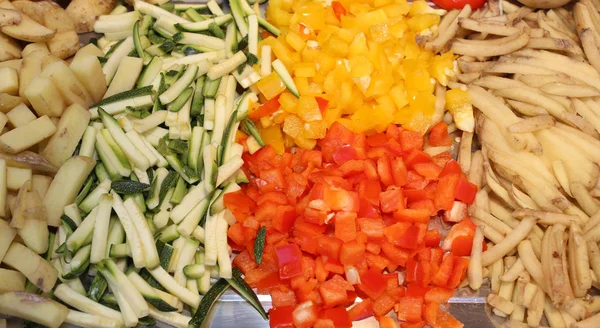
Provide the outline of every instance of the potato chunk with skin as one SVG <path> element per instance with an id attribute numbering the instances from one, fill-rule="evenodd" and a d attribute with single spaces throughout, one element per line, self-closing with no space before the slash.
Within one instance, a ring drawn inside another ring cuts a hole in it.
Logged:
<path id="1" fill-rule="evenodd" d="M 56 127 L 52 122 L 48 116 L 43 116 L 27 124 L 12 130 L 0 136 L 0 150 L 4 151 L 4 152 L 13 154 L 25 150 L 52 135 L 56 131 Z"/>
<path id="2" fill-rule="evenodd" d="M 65 107 L 65 103 L 59 92 L 50 79 L 42 77 L 35 77 L 24 92 L 25 97 L 28 99 L 36 113 L 41 116 L 46 115 L 53 117 L 60 117 Z"/>
<path id="3" fill-rule="evenodd" d="M 3 67 L 5 68 L 0 68 L 0 93 L 6 93 L 14 96 L 18 95 L 19 87 L 19 82 L 18 73 L 16 69 L 8 67 Z"/>
<path id="4" fill-rule="evenodd" d="M 66 109 L 60 119 L 57 125 L 57 132 L 51 138 L 41 154 L 49 160 L 54 166 L 59 167 L 68 159 L 72 156 L 90 120 L 90 114 L 87 109 L 77 104 L 73 104 Z"/>

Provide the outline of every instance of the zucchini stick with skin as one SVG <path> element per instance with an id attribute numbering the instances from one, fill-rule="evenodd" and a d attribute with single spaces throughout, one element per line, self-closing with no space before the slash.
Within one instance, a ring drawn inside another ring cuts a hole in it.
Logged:
<path id="1" fill-rule="evenodd" d="M 110 215 L 112 208 L 112 197 L 109 193 L 101 195 L 95 222 L 92 240 L 90 259 L 90 263 L 97 263 L 104 259 L 107 252 L 108 233 L 110 220 Z"/>

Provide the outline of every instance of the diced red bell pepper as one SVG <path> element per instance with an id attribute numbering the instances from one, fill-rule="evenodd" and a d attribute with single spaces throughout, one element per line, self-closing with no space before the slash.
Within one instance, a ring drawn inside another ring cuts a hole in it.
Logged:
<path id="1" fill-rule="evenodd" d="M 273 307 L 288 306 L 296 306 L 296 297 L 294 291 L 290 289 L 286 288 L 273 288 L 269 291 L 272 299 Z"/>
<path id="2" fill-rule="evenodd" d="M 392 174 L 391 168 L 391 164 L 390 160 L 388 156 L 381 156 L 377 161 L 377 171 L 381 181 L 382 182 L 384 186 L 389 186 L 394 184 L 394 180 Z"/>
<path id="3" fill-rule="evenodd" d="M 356 213 L 350 212 L 338 212 L 335 216 L 335 237 L 341 240 L 346 243 L 351 241 L 355 239 L 357 231 L 356 222 L 357 217 Z"/>
<path id="4" fill-rule="evenodd" d="M 352 328 L 352 322 L 346 309 L 342 307 L 335 307 L 337 308 L 326 309 L 322 312 L 321 317 L 322 318 L 331 320 L 336 328 Z"/>
<path id="5" fill-rule="evenodd" d="M 244 250 L 235 257 L 232 262 L 233 266 L 234 266 L 238 268 L 245 274 L 256 267 L 257 265 L 254 259 L 252 258 L 247 250 Z"/>
<path id="6" fill-rule="evenodd" d="M 337 19 L 341 21 L 341 16 L 346 15 L 346 10 L 341 3 L 337 1 L 333 1 L 331 4 L 331 6 Z"/>
<path id="7" fill-rule="evenodd" d="M 384 236 L 384 224 L 381 219 L 358 217 L 357 221 L 359 228 L 359 230 L 367 234 L 368 237 L 376 239 Z"/>
<path id="8" fill-rule="evenodd" d="M 432 180 L 437 179 L 442 171 L 442 168 L 431 162 L 427 162 L 429 163 L 418 163 L 413 165 L 413 169 L 420 175 L 424 177 L 424 178 L 428 180 Z"/>
<path id="9" fill-rule="evenodd" d="M 398 320 L 404 321 L 408 322 L 413 323 L 421 321 L 422 315 L 423 298 L 411 297 L 404 297 L 399 301 L 397 306 L 398 312 Z"/>
<path id="10" fill-rule="evenodd" d="M 318 240 L 318 244 L 317 253 L 330 258 L 337 260 L 339 259 L 339 255 L 340 249 L 343 244 L 343 241 L 335 237 L 325 236 L 327 235 L 321 235 Z"/>
<path id="11" fill-rule="evenodd" d="M 343 265 L 353 265 L 358 262 L 364 257 L 365 253 L 365 244 L 359 242 L 355 240 L 342 244 L 339 255 L 340 263 Z"/>
<path id="12" fill-rule="evenodd" d="M 406 184 L 408 171 L 406 166 L 402 157 L 397 157 L 392 159 L 391 166 L 393 180 L 395 185 L 398 186 L 403 186 Z"/>
<path id="13" fill-rule="evenodd" d="M 324 266 L 325 270 L 332 273 L 343 274 L 345 273 L 344 267 L 341 263 L 331 258 L 327 258 L 327 259 L 324 264 Z"/>
<path id="14" fill-rule="evenodd" d="M 265 116 L 271 115 L 272 114 L 279 110 L 280 106 L 279 100 L 279 96 L 276 96 L 276 97 L 269 100 L 260 105 L 259 107 L 249 113 L 248 116 L 251 120 L 257 120 Z"/>
<path id="15" fill-rule="evenodd" d="M 437 229 L 433 229 L 427 231 L 424 238 L 425 245 L 429 247 L 438 247 L 441 239 L 439 231 Z"/>
<path id="16" fill-rule="evenodd" d="M 371 204 L 376 206 L 379 205 L 380 195 L 382 189 L 379 181 L 373 180 L 368 180 L 364 179 L 359 182 L 358 190 L 359 198 L 367 200 Z"/>
<path id="17" fill-rule="evenodd" d="M 423 136 L 418 132 L 411 131 L 407 130 L 403 130 L 400 134 L 400 142 L 404 151 L 409 151 L 417 149 L 418 150 L 422 149 L 424 144 Z"/>
<path id="18" fill-rule="evenodd" d="M 456 186 L 455 195 L 455 199 L 456 199 L 470 205 L 473 204 L 478 189 L 476 185 L 471 183 L 467 179 L 461 178 Z"/>
<path id="19" fill-rule="evenodd" d="M 294 327 L 299 328 L 308 328 L 314 325 L 318 318 L 318 311 L 316 307 L 310 302 L 306 302 L 301 304 L 294 309 L 292 313 Z"/>
<path id="20" fill-rule="evenodd" d="M 462 170 L 459 163 L 456 160 L 452 159 L 447 162 L 443 168 L 442 172 L 440 173 L 439 178 L 454 174 L 462 174 Z"/>
<path id="21" fill-rule="evenodd" d="M 427 261 L 419 261 L 417 267 L 417 282 L 419 283 L 423 286 L 428 286 L 432 278 L 432 274 L 431 263 Z"/>
<path id="22" fill-rule="evenodd" d="M 460 174 L 450 174 L 439 178 L 437 186 L 434 201 L 438 209 L 443 210 L 450 210 L 454 204 L 455 194 L 456 187 L 458 183 L 460 178 Z"/>
<path id="23" fill-rule="evenodd" d="M 302 254 L 298 245 L 294 244 L 287 244 L 275 247 L 278 262 L 279 270 L 279 274 L 281 279 L 288 279 L 303 273 L 302 268 Z"/>
<path id="24" fill-rule="evenodd" d="M 450 314 L 440 309 L 438 311 L 435 328 L 462 328 L 465 326 L 464 325 Z"/>
<path id="25" fill-rule="evenodd" d="M 425 304 L 423 307 L 423 318 L 427 324 L 433 327 L 435 326 L 437 320 L 437 316 L 439 308 L 439 304 L 434 302 L 425 302 Z"/>
<path id="26" fill-rule="evenodd" d="M 443 242 L 442 248 L 447 251 L 451 250 L 453 244 L 455 239 L 461 236 L 464 236 L 472 238 L 474 234 L 476 227 L 474 223 L 470 219 L 466 219 L 454 225 L 453 225 L 445 238 Z"/>
<path id="27" fill-rule="evenodd" d="M 358 155 L 355 149 L 350 145 L 346 144 L 347 145 L 342 145 L 333 155 L 333 160 L 339 165 L 341 165 L 347 162 L 347 161 L 354 160 L 358 159 Z"/>
<path id="28" fill-rule="evenodd" d="M 455 257 L 451 254 L 447 254 L 443 259 L 439 269 L 433 277 L 432 282 L 435 285 L 441 287 L 446 287 L 451 276 L 454 263 L 454 259 Z"/>
<path id="29" fill-rule="evenodd" d="M 410 225 L 400 238 L 395 241 L 396 245 L 403 248 L 412 250 L 417 249 L 419 242 L 419 227 L 414 225 Z"/>
<path id="30" fill-rule="evenodd" d="M 370 269 L 364 273 L 360 276 L 361 284 L 358 286 L 360 290 L 366 294 L 372 299 L 376 299 L 384 293 L 386 288 L 386 283 L 382 275 L 379 270 L 374 269 Z"/>
<path id="31" fill-rule="evenodd" d="M 374 312 L 376 316 L 382 316 L 386 314 L 391 311 L 394 307 L 396 301 L 386 293 L 384 292 L 384 293 L 374 301 L 373 306 Z"/>
<path id="32" fill-rule="evenodd" d="M 417 149 L 413 149 L 404 159 L 404 164 L 405 162 L 407 169 L 412 169 L 415 164 L 422 163 L 427 163 L 432 161 L 430 156 L 423 152 L 423 151 Z"/>
<path id="33" fill-rule="evenodd" d="M 288 232 L 294 224 L 296 217 L 296 212 L 294 207 L 287 205 L 283 206 L 279 206 L 275 215 L 272 219 L 272 224 L 273 228 L 281 232 Z"/>
<path id="34" fill-rule="evenodd" d="M 448 132 L 448 125 L 443 121 L 441 121 L 432 128 L 429 134 L 429 144 L 432 146 L 452 146 L 452 139 Z"/>
<path id="35" fill-rule="evenodd" d="M 469 260 L 463 257 L 455 257 L 453 265 L 452 274 L 448 281 L 448 288 L 453 289 L 457 287 L 465 277 L 468 266 Z"/>
<path id="36" fill-rule="evenodd" d="M 453 255 L 458 256 L 470 256 L 472 248 L 473 240 L 473 236 L 466 236 L 462 235 L 464 236 L 457 236 L 452 243 L 452 246 L 451 251 Z"/>
<path id="37" fill-rule="evenodd" d="M 325 112 L 328 106 L 329 101 L 328 100 L 321 97 L 315 97 L 315 99 L 318 105 L 321 112 L 321 113 Z"/>
<path id="38" fill-rule="evenodd" d="M 291 306 L 283 306 L 281 307 L 275 307 L 269 310 L 269 322 L 270 328 L 293 328 L 293 318 L 292 314 L 295 308 Z"/>
<path id="39" fill-rule="evenodd" d="M 424 298 L 424 296 L 428 293 L 431 288 L 422 286 L 419 282 L 408 283 L 406 294 L 407 297 L 413 297 Z"/>
<path id="40" fill-rule="evenodd" d="M 352 321 L 356 321 L 364 319 L 373 315 L 373 303 L 370 298 L 364 298 L 361 302 L 356 304 L 348 310 L 348 315 Z"/>
<path id="41" fill-rule="evenodd" d="M 454 201 L 452 208 L 448 211 L 449 210 L 444 211 L 443 218 L 444 221 L 449 222 L 453 222 L 455 223 L 463 221 L 464 219 L 468 217 L 468 209 L 467 204 L 464 203 L 459 201 Z"/>
<path id="42" fill-rule="evenodd" d="M 391 187 L 386 190 L 381 192 L 379 196 L 379 200 L 381 207 L 382 213 L 391 213 L 401 209 L 405 209 L 405 201 L 402 189 L 395 187 Z"/>
<path id="43" fill-rule="evenodd" d="M 417 266 L 417 262 L 413 259 L 412 258 L 407 261 L 405 275 L 405 281 L 409 283 L 415 282 L 417 278 L 417 272 L 416 274 Z"/>
<path id="44" fill-rule="evenodd" d="M 429 210 L 425 209 L 401 209 L 394 212 L 393 215 L 394 219 L 405 222 L 422 223 L 428 223 L 430 219 L 430 214 Z"/>
<path id="45" fill-rule="evenodd" d="M 440 304 L 447 303 L 450 298 L 451 298 L 453 294 L 453 290 L 441 287 L 433 287 L 425 294 L 424 298 L 426 302 L 434 302 Z"/>
<path id="46" fill-rule="evenodd" d="M 328 307 L 333 307 L 344 304 L 348 297 L 346 288 L 338 282 L 331 279 L 320 284 L 318 288 L 320 294 L 325 306 Z"/>
<path id="47" fill-rule="evenodd" d="M 392 318 L 385 316 L 383 316 L 378 319 L 379 321 L 379 328 L 397 328 L 397 324 Z"/>
<path id="48" fill-rule="evenodd" d="M 392 244 L 388 242 L 382 242 L 382 248 L 383 252 L 388 259 L 393 263 L 400 266 L 405 266 L 407 261 L 410 256 L 408 252 L 400 248 L 396 247 Z"/>
<path id="49" fill-rule="evenodd" d="M 366 137 L 368 138 L 366 140 L 368 146 L 373 147 L 379 147 L 383 146 L 387 143 L 388 139 L 388 138 L 385 133 L 376 133 Z"/>

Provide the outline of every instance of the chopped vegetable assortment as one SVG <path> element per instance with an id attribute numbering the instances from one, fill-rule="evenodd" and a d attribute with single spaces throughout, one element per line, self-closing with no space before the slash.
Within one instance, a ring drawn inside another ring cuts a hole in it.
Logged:
<path id="1" fill-rule="evenodd" d="M 409 5 L 405 0 L 391 1 L 376 1 L 372 4 L 354 1 L 333 1 L 329 7 L 317 1 L 300 0 L 292 1 L 270 0 L 266 17 L 282 30 L 278 37 L 268 36 L 260 42 L 264 54 L 275 55 L 285 75 L 273 64 L 274 71 L 267 71 L 255 87 L 264 102 L 250 111 L 249 118 L 258 121 L 263 140 L 282 154 L 285 145 L 294 144 L 306 149 L 312 149 L 333 123 L 337 121 L 355 133 L 384 131 L 390 123 L 403 124 L 404 128 L 424 134 L 441 119 L 445 107 L 436 106 L 435 95 L 436 83 L 445 87 L 454 72 L 452 52 L 438 55 L 419 46 L 418 39 L 436 31 L 443 10 L 434 10 L 421 0 Z"/>
<path id="2" fill-rule="evenodd" d="M 432 157 L 422 151 L 424 140 L 419 133 L 400 128 L 392 124 L 383 132 L 367 136 L 361 133 L 355 133 L 336 121 L 312 151 L 296 148 L 294 152 L 277 153 L 273 147 L 267 146 L 252 154 L 244 154 L 244 168 L 250 183 L 224 197 L 225 206 L 234 214 L 236 221 L 227 232 L 232 246 L 239 253 L 233 262 L 244 274 L 249 285 L 271 295 L 274 307 L 271 311 L 271 327 L 329 327 L 351 327 L 351 321 L 374 315 L 379 318 L 394 309 L 399 320 L 436 326 L 437 318 L 450 322 L 446 314 L 438 314 L 440 304 L 445 303 L 465 276 L 471 246 L 475 228 L 468 218 L 454 226 L 441 248 L 439 231 L 428 228 L 431 217 L 440 213 L 451 213 L 456 203 L 472 204 L 477 189 L 460 170 L 460 166 L 446 152 Z M 444 122 L 433 127 L 439 144 L 446 144 L 450 138 Z M 256 256 L 257 233 L 267 228 L 261 262 Z M 461 327 L 456 321 L 443 327 Z M 358 297 L 363 300 L 353 306 Z"/>

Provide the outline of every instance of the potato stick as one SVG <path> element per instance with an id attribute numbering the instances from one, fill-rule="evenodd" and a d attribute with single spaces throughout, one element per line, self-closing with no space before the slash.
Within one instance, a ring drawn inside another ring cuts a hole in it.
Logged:
<path id="1" fill-rule="evenodd" d="M 568 200 L 561 195 L 552 195 L 553 191 L 551 190 L 539 188 L 534 185 L 528 181 L 522 181 L 524 189 L 531 198 L 539 205 L 541 209 L 550 212 L 554 212 L 559 213 L 568 207 Z"/>
<path id="2" fill-rule="evenodd" d="M 582 229 L 583 227 L 583 232 L 586 233 L 594 227 L 598 225 L 600 225 L 600 212 L 597 212 L 587 221 L 583 224 Z"/>
<path id="3" fill-rule="evenodd" d="M 553 172 L 557 180 L 565 192 L 570 196 L 572 196 L 570 189 L 570 185 L 568 175 L 565 168 L 563 163 L 562 160 L 558 159 L 552 162 L 552 166 Z"/>
<path id="4" fill-rule="evenodd" d="M 581 151 L 586 154 L 586 156 L 596 163 L 600 163 L 600 141 L 589 135 L 573 127 L 561 123 L 557 123 L 556 127 L 550 129 L 552 133 L 558 135 L 564 139 L 569 143 L 576 146 Z"/>
<path id="5" fill-rule="evenodd" d="M 578 216 L 583 222 L 586 222 L 590 220 L 589 216 L 578 207 L 570 203 L 566 209 L 564 210 L 565 214 L 574 215 Z"/>
<path id="6" fill-rule="evenodd" d="M 596 314 L 596 315 L 590 317 L 584 320 L 575 323 L 571 325 L 571 328 L 595 328 L 600 327 L 600 314 Z"/>
<path id="7" fill-rule="evenodd" d="M 600 118 L 593 112 L 590 109 L 582 100 L 575 98 L 572 99 L 575 111 L 592 125 L 596 131 L 600 131 Z"/>
<path id="8" fill-rule="evenodd" d="M 442 18 L 438 27 L 438 28 L 442 28 L 445 29 L 449 28 L 453 21 L 457 18 L 460 11 L 455 9 L 448 11 Z"/>
<path id="9" fill-rule="evenodd" d="M 511 302 L 504 298 L 498 295 L 493 294 L 489 294 L 487 298 L 487 303 L 494 308 L 500 311 L 505 315 L 503 316 L 509 315 L 514 311 L 515 305 Z"/>
<path id="10" fill-rule="evenodd" d="M 512 109 L 521 114 L 527 116 L 545 115 L 549 112 L 543 108 L 542 107 L 527 103 L 519 101 L 512 100 L 510 99 L 506 99 L 507 103 L 511 106 Z"/>
<path id="11" fill-rule="evenodd" d="M 505 88 L 503 89 L 496 90 L 494 94 L 498 96 L 531 104 L 540 106 L 547 110 L 549 114 L 559 119 L 562 119 L 566 110 L 564 106 L 547 96 L 538 91 L 527 88 Z"/>
<path id="12" fill-rule="evenodd" d="M 584 297 L 586 294 L 589 287 L 585 289 L 582 286 L 579 281 L 579 278 L 577 274 L 576 253 L 576 244 L 574 239 L 574 235 L 573 226 L 571 226 L 569 233 L 569 238 L 567 246 L 568 273 L 573 292 L 576 297 Z M 591 287 L 591 277 L 589 277 L 589 259 L 586 258 L 587 273 L 588 275 L 590 287 Z"/>
<path id="13" fill-rule="evenodd" d="M 534 299 L 538 289 L 537 285 L 534 283 L 530 282 L 526 284 L 524 288 L 522 304 L 525 308 L 529 308 L 533 299 Z"/>
<path id="14" fill-rule="evenodd" d="M 435 99 L 436 99 L 434 107 L 434 112 L 431 116 L 431 122 L 430 126 L 432 127 L 441 121 L 444 115 L 445 111 L 446 99 L 445 95 L 446 91 L 446 85 L 442 86 L 440 83 L 436 83 L 435 90 Z"/>
<path id="15" fill-rule="evenodd" d="M 482 264 L 485 266 L 489 265 L 507 254 L 513 249 L 528 235 L 535 224 L 537 219 L 533 217 L 528 217 L 523 219 L 515 229 L 500 242 L 496 244 L 493 248 L 489 249 L 482 254 Z"/>
<path id="16" fill-rule="evenodd" d="M 526 47 L 532 49 L 542 49 L 547 50 L 562 51 L 576 55 L 583 55 L 583 51 L 579 45 L 572 40 L 564 38 L 548 37 L 531 37 Z"/>
<path id="17" fill-rule="evenodd" d="M 549 75 L 554 73 L 551 69 L 536 66 L 509 61 L 499 61 L 495 63 L 488 66 L 484 71 L 486 73 L 516 74 L 528 75 L 532 74 L 541 75 Z M 500 88 L 501 84 L 492 85 L 488 84 L 488 88 L 501 89 L 511 87 L 526 87 L 525 83 L 516 83 L 520 81 L 513 80 L 514 82 L 509 86 L 501 87 Z"/>
<path id="18" fill-rule="evenodd" d="M 562 306 L 565 311 L 576 320 L 578 321 L 583 319 L 589 315 L 589 314 L 586 307 L 585 306 L 585 302 L 581 299 L 568 299 Z"/>
<path id="19" fill-rule="evenodd" d="M 482 231 L 485 227 L 478 226 L 475 231 L 472 247 L 471 255 L 468 267 L 467 275 L 468 277 L 469 285 L 473 290 L 477 290 L 481 287 L 483 279 L 482 276 L 482 268 L 481 261 L 482 249 L 482 245 L 484 238 Z"/>
<path id="20" fill-rule="evenodd" d="M 544 268 L 544 272 L 547 284 L 552 301 L 556 304 L 562 304 L 567 300 L 574 297 L 572 287 L 570 283 L 569 278 L 567 255 L 567 250 L 565 249 L 566 239 L 565 232 L 566 226 L 559 224 L 557 224 L 548 229 L 545 233 L 549 235 L 547 246 L 548 250 L 546 257 L 548 260 L 548 269 Z"/>
<path id="21" fill-rule="evenodd" d="M 584 234 L 584 238 L 589 242 L 596 242 L 600 241 L 600 225 L 596 225 L 590 229 Z"/>
<path id="22" fill-rule="evenodd" d="M 529 305 L 527 313 L 527 321 L 528 325 L 534 327 L 538 327 L 540 322 L 543 315 L 544 308 L 545 302 L 545 295 L 544 291 L 540 288 L 538 288 L 536 293 Z"/>
<path id="23" fill-rule="evenodd" d="M 563 96 L 576 98 L 591 97 L 600 96 L 600 91 L 594 88 L 589 86 L 579 85 L 573 85 L 561 83 L 553 82 L 555 83 L 549 83 L 542 85 L 540 89 L 545 93 L 553 95 Z"/>
<path id="24" fill-rule="evenodd" d="M 590 297 L 583 300 L 583 304 L 586 308 L 587 312 L 592 313 L 600 311 L 600 296 L 592 296 L 594 297 Z"/>
<path id="25" fill-rule="evenodd" d="M 518 305 L 516 303 L 513 311 L 510 315 L 509 317 L 510 323 L 522 323 L 525 319 L 525 309 L 522 305 Z M 525 324 L 522 325 L 526 326 Z M 513 303 L 514 305 L 514 300 Z"/>
<path id="26" fill-rule="evenodd" d="M 520 258 L 518 258 L 514 264 L 501 276 L 500 277 L 500 281 L 505 282 L 512 282 L 517 280 L 517 279 L 521 273 L 526 272 L 523 264 Z"/>
<path id="27" fill-rule="evenodd" d="M 487 184 L 494 193 L 496 195 L 511 207 L 513 208 L 517 208 L 518 207 L 516 203 L 509 197 L 507 190 L 503 187 L 491 176 L 490 172 L 492 172 L 491 168 L 485 170 L 485 175 Z"/>
<path id="28" fill-rule="evenodd" d="M 559 312 L 562 318 L 564 323 L 564 327 L 570 327 L 572 323 L 575 323 L 576 321 L 567 311 L 563 310 L 559 310 Z"/>
<path id="29" fill-rule="evenodd" d="M 540 208 L 529 196 L 520 190 L 513 184 L 512 184 L 511 188 L 507 190 L 509 195 L 519 206 L 523 208 L 534 209 L 536 210 Z"/>
<path id="30" fill-rule="evenodd" d="M 533 216 L 539 219 L 537 223 L 550 225 L 557 224 L 570 225 L 572 221 L 578 224 L 584 224 L 580 217 L 573 215 L 564 214 L 547 212 L 536 210 L 527 209 L 521 208 L 523 209 L 518 209 L 513 212 L 512 216 L 519 219 L 530 216 Z"/>
<path id="31" fill-rule="evenodd" d="M 469 62 L 461 59 L 457 60 L 458 67 L 461 72 L 464 73 L 482 72 L 484 71 L 486 67 L 487 67 L 494 62 Z"/>
<path id="32" fill-rule="evenodd" d="M 458 19 L 464 17 L 469 17 L 472 11 L 470 5 L 466 6 L 456 14 L 455 10 L 448 13 L 452 13 L 447 19 L 443 19 L 444 25 L 443 30 L 441 23 L 439 28 L 440 34 L 433 40 L 425 44 L 425 48 L 432 51 L 437 52 L 441 51 L 456 34 L 459 29 L 458 23 Z M 452 19 L 450 18 L 455 17 Z"/>
<path id="33" fill-rule="evenodd" d="M 587 98 L 581 99 L 586 105 L 594 114 L 594 115 L 599 116 L 600 114 L 600 104 L 593 99 L 598 99 L 598 97 L 594 97 L 596 98 Z"/>
<path id="34" fill-rule="evenodd" d="M 504 270 L 504 263 L 502 259 L 500 259 L 492 264 L 489 268 L 490 292 L 491 293 L 495 293 L 497 294 L 499 292 L 500 284 L 501 283 L 499 277 L 503 274 Z"/>
<path id="35" fill-rule="evenodd" d="M 472 154 L 470 170 L 468 172 L 468 181 L 476 185 L 480 190 L 484 186 L 483 184 L 484 178 L 483 180 L 484 175 L 483 168 L 483 158 L 480 150 L 478 150 Z"/>
<path id="36" fill-rule="evenodd" d="M 479 225 L 485 226 L 483 233 L 485 237 L 486 238 L 491 241 L 495 243 L 499 243 L 503 240 L 505 239 L 505 235 L 499 232 L 492 227 L 488 225 L 484 222 L 474 217 L 470 218 L 474 224 Z M 490 262 L 488 265 L 491 264 Z"/>
<path id="37" fill-rule="evenodd" d="M 472 145 L 473 137 L 473 133 L 464 131 L 462 134 L 459 150 L 458 157 L 458 161 L 461 166 L 462 170 L 468 175 L 471 165 Z"/>
<path id="38" fill-rule="evenodd" d="M 543 115 L 524 119 L 517 123 L 511 125 L 506 128 L 511 132 L 517 133 L 530 132 L 536 131 L 548 128 L 554 126 L 556 122 L 552 116 L 548 115 Z"/>
<path id="39" fill-rule="evenodd" d="M 551 328 L 557 328 L 566 327 L 558 309 L 553 305 L 551 299 L 547 296 L 546 295 L 544 302 L 544 312 L 549 323 Z"/>
<path id="40" fill-rule="evenodd" d="M 487 191 L 487 187 L 479 190 L 476 194 L 475 203 L 468 209 L 471 210 L 475 210 L 475 208 L 478 208 L 483 211 L 487 213 L 489 213 L 489 196 Z"/>
<path id="41" fill-rule="evenodd" d="M 537 258 L 535 254 L 531 245 L 531 241 L 527 240 L 523 240 L 518 246 L 518 253 L 522 263 L 526 270 L 541 289 L 546 290 L 545 285 L 544 275 L 541 263 Z"/>
<path id="42" fill-rule="evenodd" d="M 592 286 L 596 288 L 596 289 L 600 289 L 600 283 L 597 278 L 594 272 L 595 271 L 591 271 L 592 282 Z"/>
<path id="43" fill-rule="evenodd" d="M 516 219 L 512 216 L 510 210 L 506 209 L 504 205 L 494 198 L 490 198 L 489 204 L 490 212 L 493 216 L 497 218 L 506 224 L 510 227 L 514 229 L 518 225 L 520 221 Z"/>
<path id="44" fill-rule="evenodd" d="M 581 297 L 583 297 L 591 287 L 590 262 L 588 248 L 588 243 L 584 240 L 580 226 L 574 223 L 572 223 L 570 227 L 569 236 L 569 244 L 574 243 L 574 254 L 575 273 L 577 278 L 576 281 L 578 284 L 580 289 L 585 291 Z"/>
<path id="45" fill-rule="evenodd" d="M 590 216 L 596 214 L 600 210 L 600 206 L 596 200 L 590 195 L 586 187 L 582 183 L 578 182 L 571 182 L 570 188 L 574 198 L 575 198 L 580 206 L 586 214 Z"/>
<path id="46" fill-rule="evenodd" d="M 521 32 L 516 34 L 492 40 L 479 40 L 455 39 L 452 45 L 451 49 L 455 54 L 464 55 L 469 55 L 482 57 L 489 56 L 498 56 L 511 53 L 520 49 L 527 45 L 530 36 L 525 32 Z"/>
<path id="47" fill-rule="evenodd" d="M 498 295 L 504 298 L 504 299 L 511 300 L 515 286 L 515 282 L 505 282 L 501 281 L 499 290 Z M 516 256 L 507 256 L 503 258 L 504 264 L 504 275 L 508 272 L 516 262 L 517 258 Z"/>
<path id="48" fill-rule="evenodd" d="M 574 126 L 581 131 L 586 134 L 592 137 L 596 138 L 598 137 L 598 133 L 595 129 L 593 125 L 584 118 L 574 113 L 565 112 L 562 119 L 567 123 Z"/>
<path id="49" fill-rule="evenodd" d="M 584 85 L 577 81 L 576 81 L 565 75 L 565 74 L 554 71 L 553 75 L 519 75 L 518 77 L 514 77 L 518 80 L 533 88 L 540 88 L 544 85 L 551 83 L 555 83 L 571 85 Z"/>
<path id="50" fill-rule="evenodd" d="M 511 233 L 513 229 L 500 220 L 499 220 L 487 212 L 479 206 L 471 206 L 472 214 L 474 217 L 488 225 L 502 234 L 507 235 Z M 489 205 L 489 200 L 488 203 Z"/>
<path id="51" fill-rule="evenodd" d="M 600 248 L 599 248 L 597 243 L 595 242 L 587 242 L 588 256 L 590 266 L 596 276 L 600 276 Z"/>

